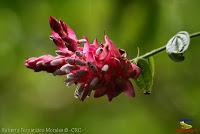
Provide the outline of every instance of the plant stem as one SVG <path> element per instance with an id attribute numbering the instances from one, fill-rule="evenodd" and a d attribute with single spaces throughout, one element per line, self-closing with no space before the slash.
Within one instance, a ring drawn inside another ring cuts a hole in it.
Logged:
<path id="1" fill-rule="evenodd" d="M 147 58 L 152 56 L 165 50 L 166 48 L 166 46 L 162 46 L 162 47 L 155 49 L 145 54 L 138 57 L 136 58 Z M 194 38 L 195 37 L 200 36 L 200 32 L 198 32 L 190 34 L 190 38 Z"/>
<path id="2" fill-rule="evenodd" d="M 155 49 L 143 55 L 139 56 L 139 58 L 147 58 L 152 56 L 165 50 L 166 48 L 166 46 L 162 46 L 162 47 Z"/>
<path id="3" fill-rule="evenodd" d="M 190 34 L 190 38 L 194 38 L 195 37 L 200 36 L 200 32 L 195 32 L 197 33 Z"/>

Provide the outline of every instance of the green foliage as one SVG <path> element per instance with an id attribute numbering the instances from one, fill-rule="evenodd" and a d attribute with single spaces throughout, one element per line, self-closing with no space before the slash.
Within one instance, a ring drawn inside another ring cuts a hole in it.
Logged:
<path id="1" fill-rule="evenodd" d="M 149 57 L 151 58 L 145 59 L 141 58 L 137 59 L 137 64 L 142 70 L 141 74 L 140 75 L 137 80 L 135 80 L 136 85 L 141 89 L 144 90 L 144 94 L 149 94 L 151 93 L 151 89 L 153 84 L 154 70 L 154 61 L 153 57 Z"/>
<path id="2" fill-rule="evenodd" d="M 171 53 L 172 54 L 168 54 L 168 55 L 171 59 L 172 60 L 176 62 L 179 62 L 184 61 L 185 57 L 184 58 L 183 54 L 179 54 Z"/>

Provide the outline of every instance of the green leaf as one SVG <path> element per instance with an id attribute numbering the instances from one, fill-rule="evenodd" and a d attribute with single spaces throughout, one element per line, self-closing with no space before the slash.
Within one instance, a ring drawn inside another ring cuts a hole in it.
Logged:
<path id="1" fill-rule="evenodd" d="M 185 53 L 189 46 L 190 42 L 190 37 L 189 33 L 185 31 L 182 31 L 180 32 L 175 35 L 167 42 L 166 47 L 166 51 L 169 56 L 173 61 L 178 62 L 184 61 L 184 56 L 183 54 Z"/>
<path id="2" fill-rule="evenodd" d="M 154 59 L 155 58 L 151 57 L 147 59 L 149 60 L 148 61 L 152 74 L 153 78 L 154 76 L 155 70 Z"/>
<path id="3" fill-rule="evenodd" d="M 184 61 L 185 58 L 183 54 L 178 54 L 170 53 L 172 54 L 168 54 L 171 59 L 176 62 L 179 62 Z"/>
<path id="4" fill-rule="evenodd" d="M 151 93 L 151 89 L 153 84 L 154 70 L 154 61 L 153 57 L 149 57 L 151 58 L 145 59 L 141 58 L 137 60 L 137 66 L 139 66 L 142 70 L 141 74 L 140 75 L 137 80 L 135 80 L 136 85 L 141 89 L 144 90 L 144 94 L 149 94 Z"/>

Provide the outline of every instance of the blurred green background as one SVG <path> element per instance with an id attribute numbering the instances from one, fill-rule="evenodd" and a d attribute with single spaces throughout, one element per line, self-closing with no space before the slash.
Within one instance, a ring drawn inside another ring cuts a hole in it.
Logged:
<path id="1" fill-rule="evenodd" d="M 102 39 L 105 31 L 116 44 L 117 46 L 126 50 L 131 58 L 135 57 L 137 53 L 137 45 L 143 54 L 144 53 L 165 44 L 171 36 L 181 30 L 185 30 L 191 33 L 200 31 L 200 1 L 198 0 L 87 0 L 60 0 L 56 1 L 38 0 L 0 0 L 0 7 L 0 93 L 0 128 L 78 128 L 82 128 L 82 133 L 87 134 L 100 134 L 104 133 L 117 134 L 171 134 L 176 133 L 175 129 L 179 127 L 179 118 L 186 118 L 192 119 L 193 128 L 200 128 L 200 73 L 199 69 L 200 63 L 200 38 L 196 38 L 192 39 L 190 47 L 186 54 L 186 60 L 181 63 L 175 63 L 169 59 L 166 53 L 162 53 L 155 56 L 155 68 L 156 66 L 155 78 L 152 95 L 148 96 L 143 95 L 142 92 L 136 89 L 136 98 L 129 98 L 122 94 L 109 103 L 106 97 L 95 99 L 92 97 L 82 102 L 78 101 L 73 97 L 74 87 L 67 88 L 63 83 L 65 77 L 55 77 L 44 72 L 36 73 L 24 67 L 24 60 L 29 57 L 42 55 L 47 53 L 54 54 L 55 47 L 49 39 L 50 29 L 47 18 L 51 15 L 62 19 L 72 27 L 80 38 L 84 35 L 88 36 L 91 42 L 96 37 L 100 40 Z"/>

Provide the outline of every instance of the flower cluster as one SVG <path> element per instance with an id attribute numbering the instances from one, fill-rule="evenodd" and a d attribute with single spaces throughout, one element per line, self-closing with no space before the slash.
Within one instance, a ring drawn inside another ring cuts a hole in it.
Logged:
<path id="1" fill-rule="evenodd" d="M 55 75 L 66 75 L 66 79 L 65 81 L 66 85 L 74 84 L 78 86 L 77 87 L 74 94 L 76 98 L 78 98 L 83 101 L 86 97 L 91 95 L 92 91 L 94 91 L 94 97 L 100 97 L 106 94 L 110 101 L 124 91 L 126 95 L 131 96 L 135 96 L 134 90 L 130 78 L 137 79 L 141 71 L 141 69 L 133 63 L 132 63 L 126 58 L 126 54 L 124 50 L 116 48 L 114 44 L 107 35 L 105 35 L 103 43 L 99 44 L 96 38 L 91 45 L 86 37 L 85 38 L 78 40 L 73 30 L 66 24 L 62 20 L 58 20 L 50 16 L 49 21 L 52 31 L 50 38 L 55 44 L 57 48 L 56 52 L 57 56 L 48 55 L 44 55 L 39 57 L 34 57 L 30 58 L 25 61 L 25 66 L 37 72 L 42 71 L 46 71 Z"/>

